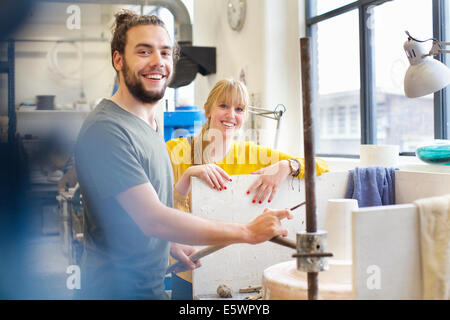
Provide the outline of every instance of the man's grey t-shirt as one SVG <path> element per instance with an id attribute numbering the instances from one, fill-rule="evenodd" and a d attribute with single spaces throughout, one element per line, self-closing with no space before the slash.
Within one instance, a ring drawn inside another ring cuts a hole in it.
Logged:
<path id="1" fill-rule="evenodd" d="M 148 125 L 145 121 L 123 109 L 110 100 L 103 99 L 88 117 L 81 128 L 75 150 L 75 160 L 78 179 L 87 207 L 85 227 L 85 235 L 86 245 L 82 259 L 81 278 L 81 297 L 89 298 L 124 299 L 166 299 L 163 280 L 168 263 L 169 243 L 163 240 L 146 236 L 117 201 L 116 196 L 133 187 L 150 182 L 161 202 L 167 206 L 172 206 L 173 173 L 167 150 L 161 135 Z"/>

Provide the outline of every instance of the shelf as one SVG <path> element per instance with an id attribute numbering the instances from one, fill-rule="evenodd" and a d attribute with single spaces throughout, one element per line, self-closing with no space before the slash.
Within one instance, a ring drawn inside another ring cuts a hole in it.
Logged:
<path id="1" fill-rule="evenodd" d="M 87 42 L 108 42 L 110 41 L 106 38 L 65 38 L 67 39 L 59 38 L 25 38 L 21 39 L 17 38 L 19 39 L 11 39 L 15 42 L 43 42 L 58 43 L 62 43 Z"/>
<path id="2" fill-rule="evenodd" d="M 71 109 L 64 110 L 66 109 L 45 110 L 24 110 L 20 109 L 16 111 L 19 114 L 55 114 L 59 113 L 64 114 L 70 113 L 83 114 L 87 114 L 91 112 L 92 111 L 69 110 Z"/>

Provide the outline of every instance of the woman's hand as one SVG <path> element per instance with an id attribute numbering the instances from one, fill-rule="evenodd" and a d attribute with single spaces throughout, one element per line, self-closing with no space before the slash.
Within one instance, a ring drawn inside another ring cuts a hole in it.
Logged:
<path id="1" fill-rule="evenodd" d="M 252 200 L 253 203 L 262 203 L 269 195 L 268 202 L 270 203 L 274 197 L 279 187 L 284 181 L 291 173 L 291 169 L 288 160 L 283 160 L 278 162 L 273 165 L 263 168 L 257 171 L 253 172 L 253 174 L 259 174 L 261 175 L 249 189 L 248 188 L 247 194 L 249 194 L 256 190 L 255 194 Z"/>
<path id="2" fill-rule="evenodd" d="M 201 264 L 200 260 L 195 261 L 197 262 L 192 262 L 188 257 L 198 251 L 195 247 L 190 246 L 176 243 L 171 243 L 170 253 L 172 257 L 184 263 L 184 265 L 176 268 L 173 273 L 177 273 L 189 270 L 192 270 L 201 266 Z"/>
<path id="3" fill-rule="evenodd" d="M 203 165 L 191 166 L 184 172 L 190 177 L 194 176 L 202 180 L 208 184 L 211 188 L 216 189 L 220 191 L 227 189 L 225 182 L 232 181 L 230 177 L 223 169 L 218 166 L 214 164 L 205 164 Z"/>

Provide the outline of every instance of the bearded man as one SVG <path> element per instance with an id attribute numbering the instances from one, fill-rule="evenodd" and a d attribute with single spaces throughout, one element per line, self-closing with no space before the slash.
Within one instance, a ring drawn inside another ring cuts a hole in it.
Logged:
<path id="1" fill-rule="evenodd" d="M 197 250 L 190 245 L 207 245 L 241 243 L 257 244 L 279 235 L 287 235 L 287 230 L 281 226 L 280 219 L 293 217 L 289 210 L 266 210 L 252 221 L 246 224 L 216 222 L 203 219 L 173 208 L 173 176 L 171 162 L 159 127 L 155 119 L 156 105 L 163 96 L 171 78 L 176 57 L 176 45 L 172 42 L 163 22 L 155 16 L 141 16 L 129 11 L 117 13 L 111 46 L 112 63 L 119 76 L 119 89 L 110 99 L 103 99 L 87 118 L 80 131 L 75 150 L 75 161 L 78 178 L 85 205 L 85 247 L 81 261 L 81 289 L 76 291 L 76 298 L 87 299 L 168 299 L 164 286 L 164 278 L 168 263 L 169 252 L 176 259 L 185 263 L 185 269 L 191 269 L 201 266 L 199 262 L 194 263 L 187 257 Z"/>

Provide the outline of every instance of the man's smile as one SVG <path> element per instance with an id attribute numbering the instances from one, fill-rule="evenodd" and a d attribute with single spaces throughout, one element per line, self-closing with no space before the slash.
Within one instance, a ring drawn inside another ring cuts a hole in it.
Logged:
<path id="1" fill-rule="evenodd" d="M 143 77 L 147 79 L 154 80 L 162 80 L 165 76 L 164 74 L 158 73 L 150 73 L 148 74 L 143 74 Z"/>

